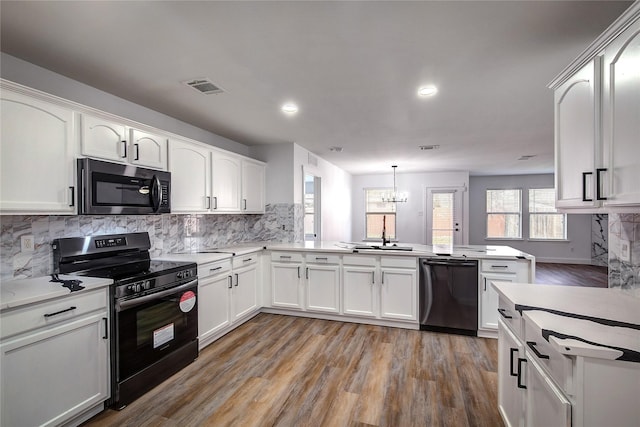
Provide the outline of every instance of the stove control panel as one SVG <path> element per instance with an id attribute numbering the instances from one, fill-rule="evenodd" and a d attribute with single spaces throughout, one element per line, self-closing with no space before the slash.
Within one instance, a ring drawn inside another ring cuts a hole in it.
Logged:
<path id="1" fill-rule="evenodd" d="M 184 270 L 177 273 L 176 274 L 176 278 L 179 279 L 186 279 L 192 277 L 194 277 L 197 273 L 191 270 Z"/>

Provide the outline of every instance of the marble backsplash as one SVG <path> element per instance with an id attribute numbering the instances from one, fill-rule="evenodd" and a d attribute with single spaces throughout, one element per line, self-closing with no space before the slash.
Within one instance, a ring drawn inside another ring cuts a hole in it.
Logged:
<path id="1" fill-rule="evenodd" d="M 180 215 L 176 214 L 148 215 L 64 216 L 36 216 L 4 215 L 0 216 L 0 281 L 47 275 L 53 272 L 51 242 L 54 238 L 134 232 L 149 232 L 151 244 L 151 256 L 156 257 L 162 254 L 191 250 L 228 246 L 241 243 L 261 241 L 284 242 L 299 242 L 303 240 L 303 206 L 299 204 L 268 204 L 264 215 Z M 33 252 L 21 252 L 21 236 L 32 235 L 35 243 Z"/>
<path id="2" fill-rule="evenodd" d="M 608 214 L 592 214 L 592 225 L 591 230 L 592 234 L 591 245 L 591 264 L 599 266 L 608 266 L 608 230 Z"/>
<path id="3" fill-rule="evenodd" d="M 621 288 L 637 295 L 640 295 L 640 214 L 616 214 L 610 213 L 609 218 L 609 287 L 616 288 Z"/>

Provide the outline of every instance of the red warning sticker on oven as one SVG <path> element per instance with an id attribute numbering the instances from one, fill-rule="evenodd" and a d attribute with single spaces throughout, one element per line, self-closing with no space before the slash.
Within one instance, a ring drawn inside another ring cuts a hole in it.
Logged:
<path id="1" fill-rule="evenodd" d="M 190 311 L 195 307 L 196 303 L 196 296 L 194 292 L 192 291 L 188 291 L 181 295 L 179 306 L 181 310 L 181 311 L 186 313 Z"/>

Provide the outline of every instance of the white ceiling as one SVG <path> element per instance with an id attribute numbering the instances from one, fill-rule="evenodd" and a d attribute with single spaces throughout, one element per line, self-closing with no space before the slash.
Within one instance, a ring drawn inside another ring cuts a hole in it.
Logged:
<path id="1" fill-rule="evenodd" d="M 627 1 L 571 1 L 309 2 L 181 2 L 1 1 L 1 51 L 247 145 L 294 142 L 354 174 L 389 172 L 391 164 L 399 164 L 398 172 L 468 170 L 473 175 L 553 172 L 553 93 L 545 86 L 632 3 Z M 195 77 L 208 77 L 227 92 L 216 95 L 203 95 L 180 83 Z M 436 84 L 440 92 L 433 98 L 418 99 L 416 89 L 423 84 Z M 278 109 L 286 101 L 295 101 L 301 109 L 295 116 L 286 116 Z M 419 151 L 419 145 L 440 144 L 437 151 Z M 331 145 L 345 147 L 341 153 L 330 152 Z M 529 161 L 517 161 L 523 155 L 536 155 Z"/>

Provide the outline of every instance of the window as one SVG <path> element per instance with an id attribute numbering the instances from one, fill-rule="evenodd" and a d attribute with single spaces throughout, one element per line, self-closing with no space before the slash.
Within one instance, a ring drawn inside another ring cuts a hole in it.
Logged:
<path id="1" fill-rule="evenodd" d="M 529 222 L 530 226 L 529 237 L 532 239 L 557 240 L 562 240 L 566 239 L 566 214 L 558 213 L 555 207 L 555 198 L 556 194 L 554 188 L 546 188 L 542 189 L 529 189 Z"/>
<path id="2" fill-rule="evenodd" d="M 384 222 L 385 234 L 386 238 L 391 239 L 396 239 L 396 208 L 395 203 L 383 202 L 382 197 L 389 192 L 390 188 L 380 188 L 378 189 L 365 189 L 365 224 L 366 232 L 365 239 L 382 239 L 382 234 L 383 224 Z"/>
<path id="3" fill-rule="evenodd" d="M 521 201 L 522 197 L 522 190 L 518 189 L 508 189 L 504 190 L 486 190 L 487 210 L 487 238 L 504 239 L 518 239 L 522 237 L 521 228 L 522 205 Z"/>

